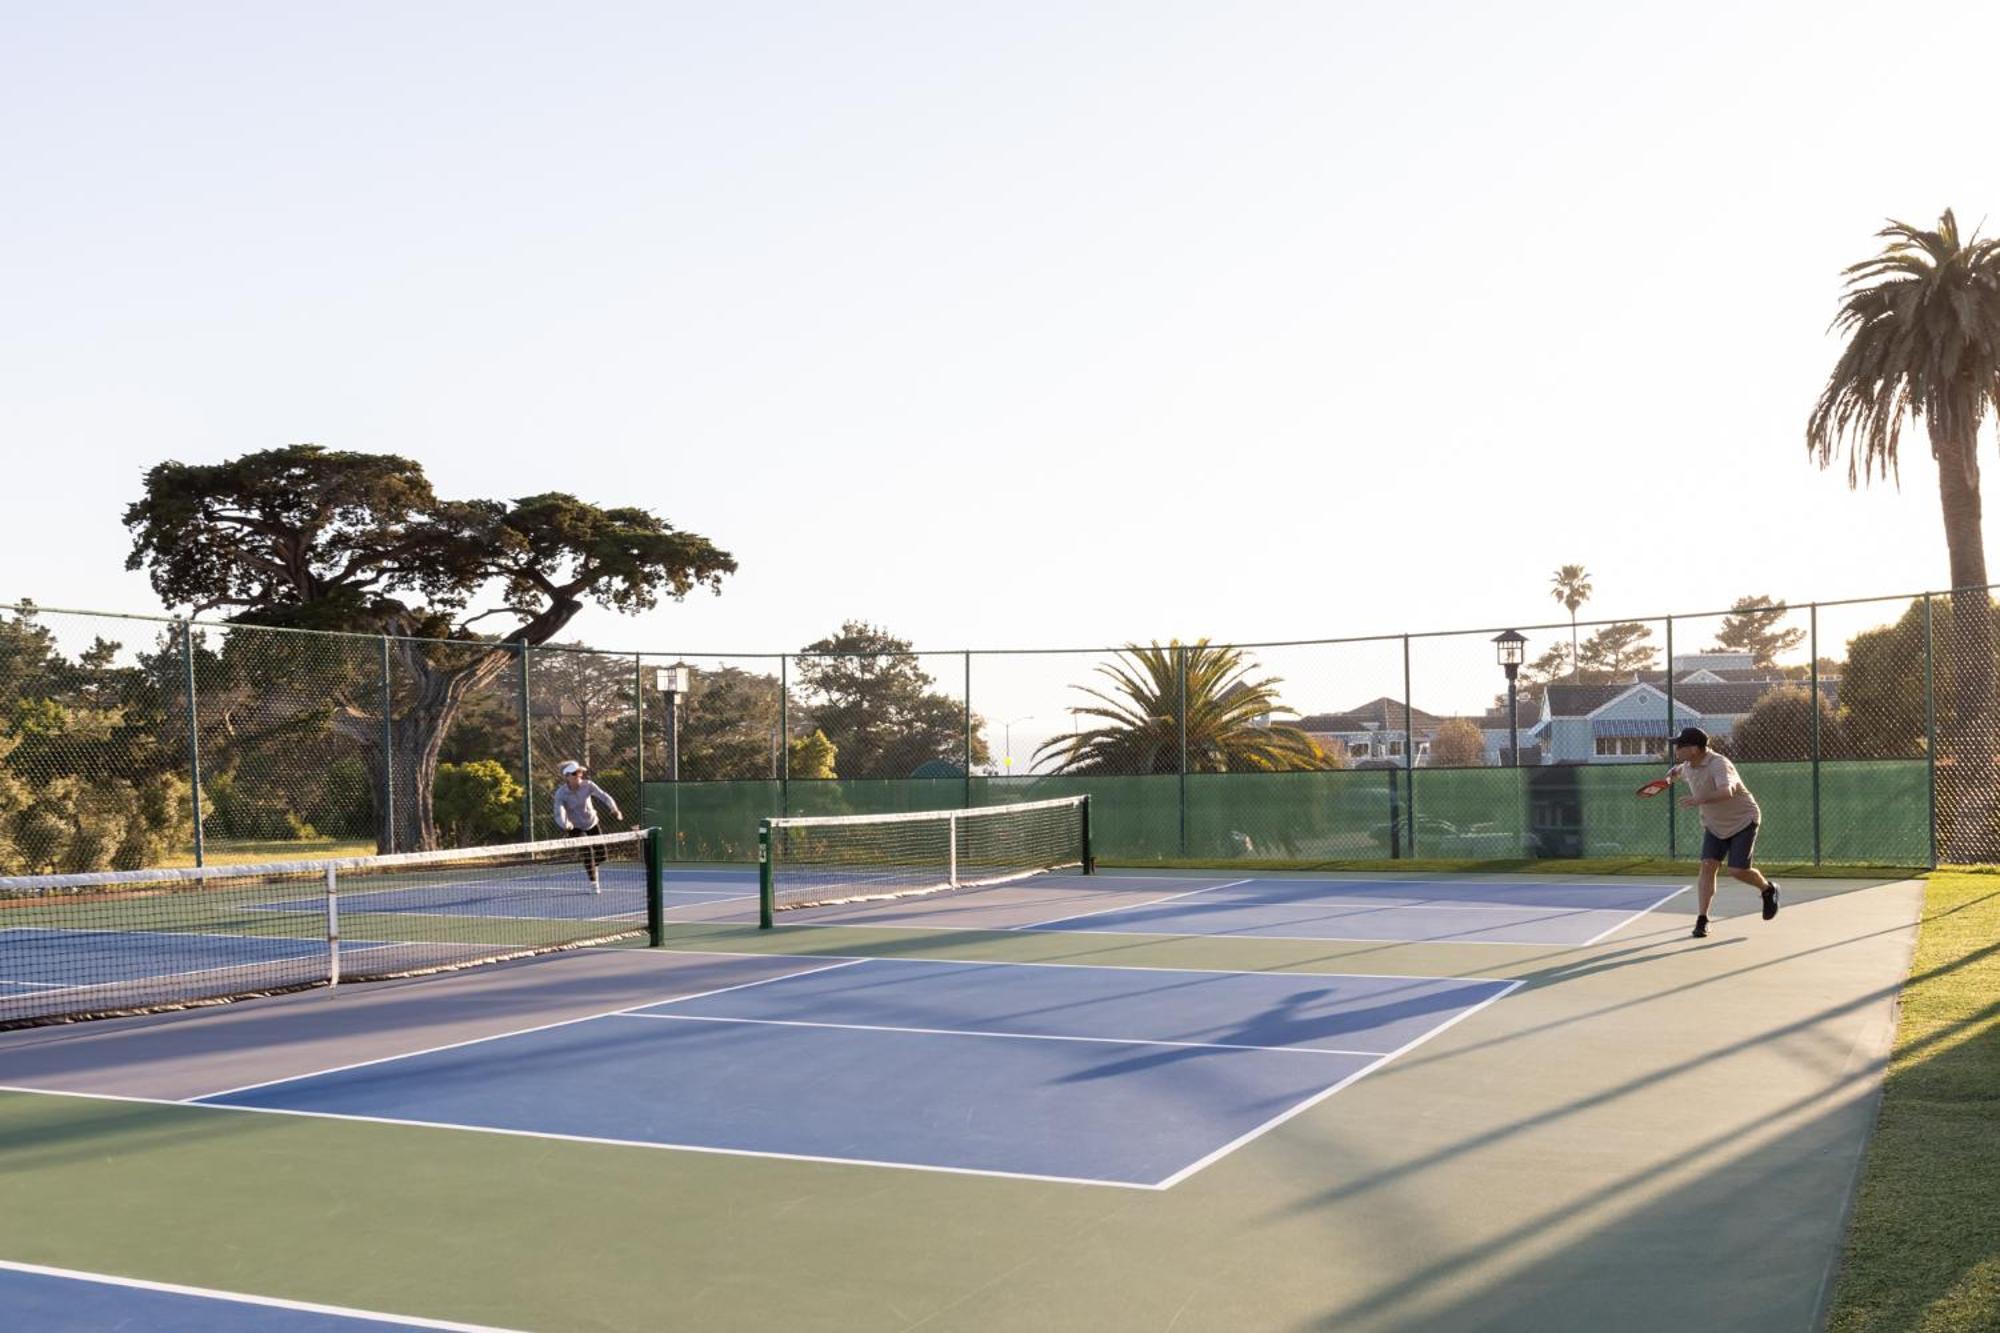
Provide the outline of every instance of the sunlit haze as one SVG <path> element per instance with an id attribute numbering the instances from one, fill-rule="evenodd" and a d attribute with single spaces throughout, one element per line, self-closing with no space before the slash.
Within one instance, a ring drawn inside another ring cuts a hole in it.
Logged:
<path id="1" fill-rule="evenodd" d="M 2000 6 L 1941 3 L 1891 34 L 1882 5 L 1009 4 L 433 5 L 11 5 L 0 20 L 0 284 L 1 600 L 158 613 L 119 520 L 155 461 L 210 462 L 295 441 L 414 457 L 448 497 L 515 497 L 551 490 L 647 508 L 733 552 L 742 568 L 723 588 L 630 620 L 592 608 L 565 635 L 624 650 L 786 652 L 861 618 L 928 649 L 1079 646 L 1158 638 L 1297 639 L 1551 621 L 1554 567 L 1587 565 L 1599 618 L 1710 610 L 1759 592 L 1800 602 L 1946 585 L 1934 466 L 1914 432 L 1900 485 L 1854 491 L 1807 461 L 1804 420 L 1838 350 L 1829 332 L 1845 265 L 1873 253 L 1883 220 L 1982 222 L 1996 201 L 1991 88 Z"/>

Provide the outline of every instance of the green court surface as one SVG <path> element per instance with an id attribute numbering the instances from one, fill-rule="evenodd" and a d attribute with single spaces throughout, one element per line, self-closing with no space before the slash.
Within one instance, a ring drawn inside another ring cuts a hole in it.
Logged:
<path id="1" fill-rule="evenodd" d="M 665 951 L 619 951 L 624 977 L 698 953 L 1049 962 L 1116 967 L 1520 980 L 1524 985 L 1168 1189 L 1140 1190 L 649 1148 L 40 1091 L 0 1092 L 1 1260 L 520 1330 L 893 1329 L 1815 1330 L 1825 1317 L 1855 1182 L 1880 1092 L 1924 889 L 1914 880 L 1800 880 L 1774 923 L 1758 920 L 1748 891 L 1726 884 L 1711 938 L 1688 940 L 1685 894 L 1589 945 L 1364 942 L 866 926 L 673 924 Z M 19 1085 L 18 1069 L 156 1033 L 269 1021 L 274 1033 L 302 1006 L 357 1003 L 358 988 L 249 1001 L 222 1009 L 0 1034 L 0 1085 Z M 584 986 L 507 1020 L 525 1028 L 588 1012 L 603 998 Z M 495 1008 L 506 1002 L 490 971 L 384 987 L 475 988 Z M 544 966 L 587 966 L 610 953 L 588 951 Z"/>

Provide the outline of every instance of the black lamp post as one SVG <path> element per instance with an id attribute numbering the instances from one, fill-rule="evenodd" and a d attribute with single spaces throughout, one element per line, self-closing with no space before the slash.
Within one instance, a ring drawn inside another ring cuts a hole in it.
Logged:
<path id="1" fill-rule="evenodd" d="M 1517 675 L 1524 658 L 1526 637 L 1510 629 L 1493 638 L 1497 660 L 1505 672 L 1508 684 L 1509 730 L 1510 765 L 1519 767 Z"/>
<path id="2" fill-rule="evenodd" d="M 681 697 L 687 693 L 691 684 L 691 669 L 683 661 L 673 665 L 657 669 L 656 686 L 665 696 L 667 720 L 668 767 L 668 780 L 675 783 L 679 781 L 679 723 L 678 710 Z"/>

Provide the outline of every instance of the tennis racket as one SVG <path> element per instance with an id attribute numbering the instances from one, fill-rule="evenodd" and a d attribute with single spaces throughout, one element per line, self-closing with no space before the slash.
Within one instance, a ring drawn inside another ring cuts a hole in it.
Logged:
<path id="1" fill-rule="evenodd" d="M 1650 797 L 1658 795 L 1670 789 L 1676 776 L 1680 773 L 1682 766 L 1677 764 L 1668 771 L 1666 776 L 1649 781 L 1637 788 L 1636 795 L 1640 797 Z"/>

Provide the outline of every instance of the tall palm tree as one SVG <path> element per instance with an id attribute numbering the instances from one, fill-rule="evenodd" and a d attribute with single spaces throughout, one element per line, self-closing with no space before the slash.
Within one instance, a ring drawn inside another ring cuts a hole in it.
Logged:
<path id="1" fill-rule="evenodd" d="M 1054 772 L 1069 774 L 1154 774 L 1179 772 L 1182 752 L 1182 702 L 1185 698 L 1187 763 L 1189 772 L 1283 771 L 1334 767 L 1335 763 L 1303 731 L 1270 718 L 1296 712 L 1278 701 L 1279 678 L 1249 679 L 1256 667 L 1241 648 L 1210 645 L 1204 638 L 1191 645 L 1128 645 L 1113 661 L 1098 666 L 1097 673 L 1111 682 L 1109 691 L 1083 686 L 1075 687 L 1097 702 L 1072 710 L 1080 718 L 1097 720 L 1101 725 L 1047 741 L 1035 753 L 1055 757 Z M 1181 676 L 1183 658 L 1186 674 L 1184 695 Z"/>
<path id="2" fill-rule="evenodd" d="M 1579 608 L 1588 601 L 1593 591 L 1588 572 L 1581 564 L 1566 564 L 1558 568 L 1552 580 L 1551 596 L 1569 611 L 1572 622 L 1572 679 L 1577 681 L 1580 668 L 1576 614 Z"/>
<path id="3" fill-rule="evenodd" d="M 1952 652 L 1962 668 L 1953 678 L 1961 735 L 1948 738 L 1955 775 L 1939 792 L 1946 857 L 1951 860 L 1992 859 L 1994 794 L 1994 620 L 1987 597 L 1976 436 L 1984 420 L 2000 406 L 2000 241 L 1962 236 L 1950 209 L 1932 232 L 1891 220 L 1877 235 L 1888 241 L 1879 254 L 1846 268 L 1844 300 L 1831 326 L 1848 340 L 1809 418 L 1807 451 L 1825 469 L 1846 446 L 1850 487 L 1874 478 L 1899 478 L 1899 442 L 1905 422 L 1922 422 L 1936 463 L 1954 599 L 1971 598 L 1982 613 L 1951 617 Z"/>

